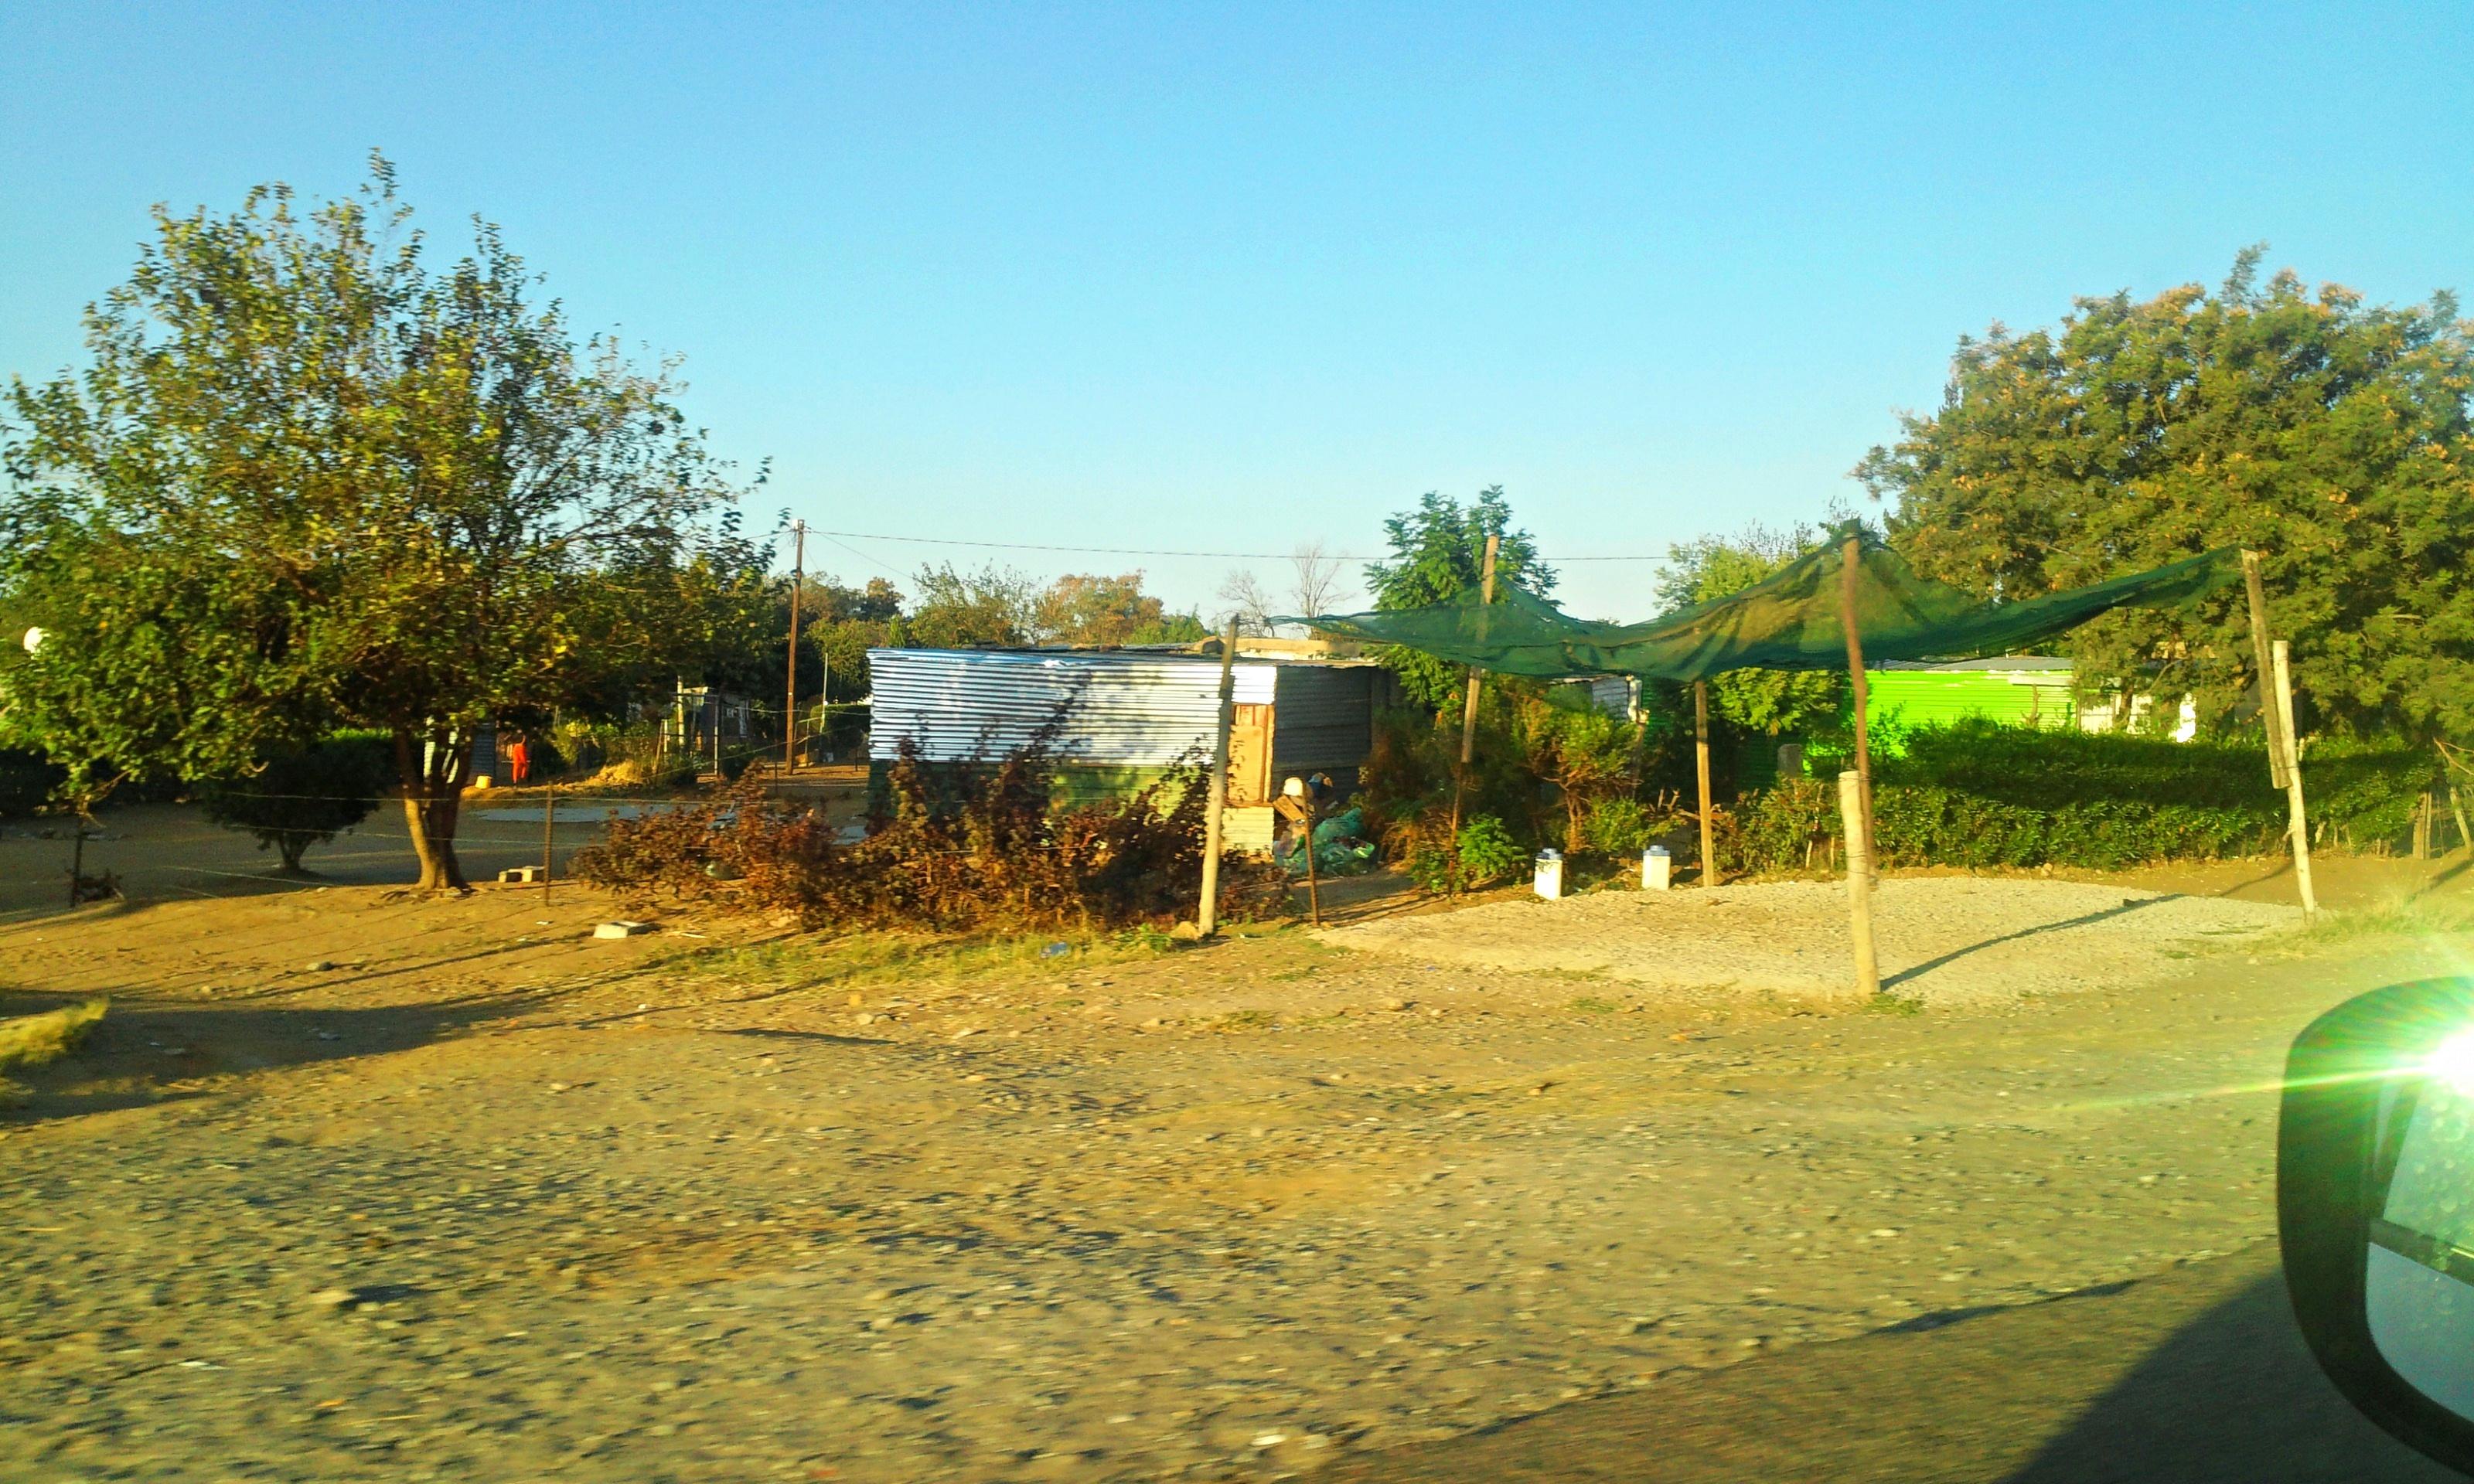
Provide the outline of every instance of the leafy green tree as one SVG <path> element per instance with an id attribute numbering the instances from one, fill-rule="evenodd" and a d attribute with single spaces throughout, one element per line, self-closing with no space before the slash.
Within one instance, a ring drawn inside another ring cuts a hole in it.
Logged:
<path id="1" fill-rule="evenodd" d="M 1026 574 L 991 563 L 975 572 L 964 573 L 946 562 L 934 567 L 924 567 L 913 577 L 917 594 L 910 613 L 903 617 L 903 643 L 936 648 L 1007 647 L 1030 643 L 1036 625 L 1036 588 Z"/>
<path id="2" fill-rule="evenodd" d="M 1525 531 L 1513 529 L 1510 505 L 1500 485 L 1482 491 L 1467 506 L 1430 491 L 1415 508 L 1385 520 L 1385 536 L 1392 557 L 1366 566 L 1366 579 L 1378 610 L 1397 610 L 1444 601 L 1480 588 L 1487 538 L 1500 537 L 1495 577 L 1498 587 L 1512 585 L 1542 597 L 1552 591 L 1557 574 L 1540 561 L 1533 538 Z M 1395 647 L 1383 652 L 1382 660 L 1399 674 L 1405 693 L 1415 704 L 1437 708 L 1449 705 L 1460 695 L 1462 669 L 1433 657 Z"/>
<path id="3" fill-rule="evenodd" d="M 87 369 L 37 386 L 15 382 L 7 403 L 18 428 L 0 514 L 0 609 L 50 634 L 36 653 L 6 649 L 4 739 L 39 747 L 65 766 L 79 799 L 127 777 L 232 778 L 346 725 L 388 733 L 425 888 L 462 888 L 453 841 L 473 735 L 494 713 L 566 706 L 667 678 L 711 647 L 716 610 L 752 559 L 724 507 L 737 493 L 674 404 L 673 367 L 634 370 L 609 341 L 575 343 L 555 302 L 534 302 L 538 279 L 483 222 L 467 256 L 435 270 L 382 158 L 358 195 L 300 211 L 288 187 L 260 187 L 231 215 L 158 213 L 133 274 L 86 313 Z"/>
<path id="4" fill-rule="evenodd" d="M 1167 613 L 1162 598 L 1143 592 L 1141 571 L 1113 576 L 1073 573 L 1056 578 L 1036 599 L 1031 626 L 1040 643 L 1080 646 L 1101 646 L 1191 641 L 1205 636 L 1199 616 Z"/>
<path id="5" fill-rule="evenodd" d="M 2251 248 L 2214 295 L 2192 283 L 2141 301 L 2125 294 L 2080 299 L 2056 329 L 1961 339 L 1940 410 L 1904 418 L 1899 441 L 1872 450 L 1856 471 L 1876 497 L 1894 501 L 1890 537 L 1920 571 L 1989 594 L 2026 596 L 2099 580 L 2228 544 L 2263 551 L 2272 628 L 2293 641 L 2303 728 L 2401 733 L 2430 741 L 2474 732 L 2474 586 L 2463 579 L 2474 554 L 2474 424 L 2468 424 L 2474 333 L 2447 293 L 2416 307 L 2365 306 L 2359 293 L 2331 284 L 2311 290 L 2290 270 L 2257 283 L 2263 249 Z M 2114 680 L 2195 695 L 2204 726 L 2219 727 L 2250 715 L 2252 650 L 2238 588 L 2195 614 L 2122 612 L 2079 631 L 2070 645 L 2085 683 Z"/>
<path id="6" fill-rule="evenodd" d="M 1778 531 L 1756 523 L 1735 536 L 1704 538 L 1671 545 L 1669 562 L 1657 581 L 1655 592 L 1663 611 L 1675 611 L 1739 592 L 1769 577 L 1830 539 L 1827 532 L 1800 524 Z M 1709 682 L 1712 713 L 1742 730 L 1776 735 L 1835 722 L 1847 682 L 1839 672 L 1742 669 L 1717 675 Z"/>
<path id="7" fill-rule="evenodd" d="M 306 849 L 355 826 L 374 813 L 381 797 L 395 790 L 392 739 L 376 732 L 346 733 L 271 754 L 254 776 L 211 781 L 199 790 L 203 811 L 212 823 L 255 834 L 261 850 L 276 850 L 282 875 L 304 875 L 302 861 Z"/>

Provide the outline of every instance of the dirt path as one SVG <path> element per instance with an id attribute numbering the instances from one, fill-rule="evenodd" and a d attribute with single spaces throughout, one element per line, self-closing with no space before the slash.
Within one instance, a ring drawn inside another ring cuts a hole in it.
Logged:
<path id="1" fill-rule="evenodd" d="M 2159 1272 L 2268 1236 L 2270 1084 L 2287 1040 L 2313 1013 L 2361 988 L 2454 964 L 2463 941 L 2319 940 L 2195 960 L 2183 980 L 1986 1010 L 1824 1016 L 1728 1007 L 1596 978 L 1485 972 L 1334 951 L 1295 931 L 1173 953 L 1007 945 L 956 955 L 885 943 L 760 942 L 763 927 L 674 920 L 667 936 L 595 945 L 578 935 L 608 908 L 578 892 L 550 914 L 516 890 L 436 903 L 342 892 L 170 905 L 0 928 L 15 1007 L 107 989 L 116 1009 L 84 1064 L 50 1077 L 1 1137 L 0 1478 L 1056 1479 L 1273 1476 L 1808 1343 Z"/>

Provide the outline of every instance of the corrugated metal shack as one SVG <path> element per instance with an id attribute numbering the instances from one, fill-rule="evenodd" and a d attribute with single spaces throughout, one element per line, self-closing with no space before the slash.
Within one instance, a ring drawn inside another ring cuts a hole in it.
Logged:
<path id="1" fill-rule="evenodd" d="M 1026 744 L 1043 727 L 1056 721 L 1060 803 L 1128 797 L 1184 760 L 1209 761 L 1213 748 L 1220 663 L 1214 644 L 1177 651 L 871 649 L 872 712 L 869 749 L 871 791 L 881 790 L 885 770 L 909 738 L 926 762 L 947 764 L 992 761 Z M 1249 653 L 1242 640 L 1232 673 L 1235 704 L 1226 836 L 1233 849 L 1269 850 L 1274 829 L 1271 801 L 1282 778 L 1309 772 L 1325 772 L 1346 794 L 1371 747 L 1373 709 L 1391 695 L 1391 673 L 1370 661 Z"/>

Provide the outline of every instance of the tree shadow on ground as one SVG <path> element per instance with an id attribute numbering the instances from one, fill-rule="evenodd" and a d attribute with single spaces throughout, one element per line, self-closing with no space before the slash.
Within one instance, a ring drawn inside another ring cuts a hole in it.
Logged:
<path id="1" fill-rule="evenodd" d="M 69 1055 L 38 1067 L 12 1069 L 0 1100 L 0 1126 L 11 1126 L 182 1100 L 211 1093 L 229 1077 L 315 1063 L 330 1063 L 406 1050 L 449 1036 L 474 1023 L 519 1013 L 549 997 L 538 992 L 493 993 L 435 1001 L 367 1007 L 288 1008 L 241 1003 L 179 1003 L 0 990 L 0 1017 L 34 1014 L 94 997 L 110 999 L 110 1009 Z"/>
<path id="2" fill-rule="evenodd" d="M 1881 987 L 1885 990 L 1910 981 L 1972 954 L 2003 945 L 2045 934 L 2100 922 L 2180 898 L 2178 893 L 2141 898 L 2125 898 L 2122 904 L 2063 921 L 2033 925 L 1950 951 L 1935 958 L 1883 977 Z"/>

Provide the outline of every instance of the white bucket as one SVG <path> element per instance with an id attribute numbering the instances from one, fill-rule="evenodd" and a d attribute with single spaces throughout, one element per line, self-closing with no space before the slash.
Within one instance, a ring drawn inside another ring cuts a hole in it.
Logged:
<path id="1" fill-rule="evenodd" d="M 1535 858 L 1534 890 L 1540 898 L 1550 900 L 1560 899 L 1563 895 L 1563 875 L 1564 860 L 1559 850 L 1548 849 L 1539 852 Z"/>
<path id="2" fill-rule="evenodd" d="M 1672 860 L 1668 848 L 1661 846 L 1651 846 L 1644 850 L 1641 860 L 1641 886 L 1643 890 L 1661 891 L 1670 890 L 1672 883 Z"/>

